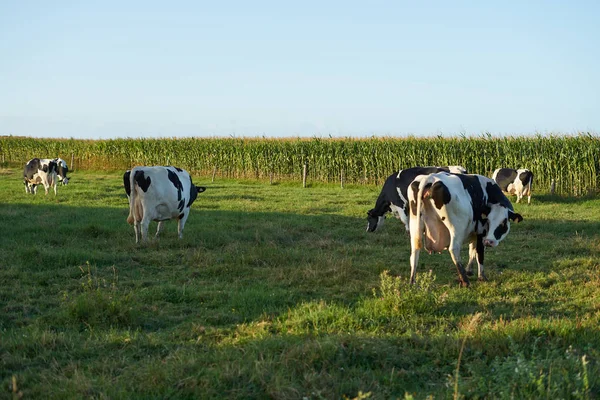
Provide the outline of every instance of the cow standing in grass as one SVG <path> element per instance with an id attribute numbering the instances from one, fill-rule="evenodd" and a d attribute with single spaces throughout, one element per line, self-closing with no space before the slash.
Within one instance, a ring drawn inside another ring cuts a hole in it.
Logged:
<path id="1" fill-rule="evenodd" d="M 24 168 L 23 176 L 26 193 L 37 194 L 37 185 L 42 184 L 45 189 L 46 196 L 50 187 L 54 187 L 54 193 L 57 194 L 56 187 L 58 179 L 57 174 L 57 163 L 53 160 L 34 158 L 27 162 Z"/>
<path id="2" fill-rule="evenodd" d="M 528 196 L 528 204 L 530 204 L 531 198 L 531 189 L 533 178 L 533 174 L 530 170 L 525 169 L 498 168 L 493 173 L 492 178 L 499 186 L 506 193 L 517 195 L 517 202 L 518 204 L 524 195 Z"/>
<path id="3" fill-rule="evenodd" d="M 28 161 L 24 168 L 24 181 L 26 193 L 31 193 L 35 194 L 37 191 L 37 185 L 43 184 L 45 189 L 45 193 L 48 194 L 48 189 L 53 186 L 55 195 L 57 194 L 57 185 L 60 181 L 64 185 L 68 184 L 69 178 L 67 177 L 68 169 L 66 162 L 60 158 L 50 159 L 43 159 L 35 158 Z"/>
<path id="4" fill-rule="evenodd" d="M 506 237 L 510 230 L 510 221 L 519 222 L 523 220 L 522 216 L 514 212 L 512 205 L 496 183 L 487 177 L 479 175 L 453 174 L 442 172 L 416 178 L 409 187 L 411 252 L 410 260 L 411 272 L 410 282 L 415 284 L 416 272 L 420 250 L 423 248 L 429 252 L 440 252 L 447 248 L 456 267 L 461 285 L 469 286 L 468 274 L 471 270 L 471 265 L 476 261 L 478 265 L 478 280 L 487 280 L 483 267 L 485 247 L 495 247 Z M 465 271 L 460 254 L 462 243 L 469 240 L 469 261 Z"/>
<path id="5" fill-rule="evenodd" d="M 188 172 L 176 167 L 152 166 L 153 167 L 141 166 L 126 171 L 123 177 L 125 189 L 129 200 L 129 214 L 126 222 L 134 226 L 136 243 L 140 242 L 140 233 L 142 241 L 146 242 L 148 238 L 148 230 L 150 221 L 158 221 L 158 227 L 155 235 L 158 239 L 164 221 L 172 219 L 178 219 L 178 235 L 181 240 L 183 236 L 183 230 L 190 212 L 190 207 L 197 197 L 198 193 L 204 192 L 207 188 L 194 185 Z"/>
<path id="6" fill-rule="evenodd" d="M 374 208 L 368 211 L 368 221 L 367 232 L 373 232 L 382 227 L 385 219 L 385 215 L 390 212 L 402 221 L 408 234 L 409 230 L 408 206 L 407 195 L 408 188 L 412 181 L 419 175 L 427 175 L 433 173 L 444 171 L 454 173 L 467 173 L 466 169 L 460 166 L 450 166 L 448 167 L 415 167 L 402 170 L 389 176 L 386 180 L 381 191 Z"/>

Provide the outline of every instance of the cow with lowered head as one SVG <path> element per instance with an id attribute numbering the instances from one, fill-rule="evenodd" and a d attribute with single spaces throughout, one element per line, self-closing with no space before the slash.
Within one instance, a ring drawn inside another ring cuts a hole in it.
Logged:
<path id="1" fill-rule="evenodd" d="M 510 230 L 510 221 L 520 222 L 524 218 L 519 214 L 515 213 L 511 203 L 493 180 L 481 175 L 461 175 L 442 172 L 419 177 L 411 183 L 408 194 L 410 201 L 410 220 L 411 254 L 410 258 L 411 274 L 410 281 L 414 284 L 420 249 L 424 248 L 429 252 L 440 252 L 447 248 L 456 267 L 461 285 L 466 287 L 470 284 L 467 275 L 471 270 L 471 266 L 476 260 L 478 267 L 478 280 L 487 280 L 483 267 L 485 247 L 495 247 L 506 237 Z M 461 244 L 469 240 L 469 261 L 465 271 L 460 254 Z"/>
<path id="2" fill-rule="evenodd" d="M 386 180 L 381 191 L 374 208 L 368 211 L 368 221 L 367 232 L 373 232 L 382 227 L 385 219 L 385 215 L 390 212 L 403 222 L 407 233 L 409 232 L 408 204 L 407 197 L 408 188 L 412 181 L 418 176 L 444 171 L 454 173 L 465 173 L 468 171 L 461 166 L 450 166 L 448 167 L 415 167 L 402 170 L 389 176 Z"/>
<path id="3" fill-rule="evenodd" d="M 198 194 L 205 191 L 206 187 L 195 186 L 188 172 L 172 166 L 139 166 L 125 172 L 123 177 L 125 190 L 129 200 L 129 214 L 126 222 L 134 226 L 136 243 L 140 242 L 140 236 L 145 243 L 148 239 L 148 230 L 150 221 L 158 221 L 158 226 L 155 236 L 158 238 L 163 222 L 172 219 L 178 219 L 178 233 L 180 240 L 183 236 L 183 230 L 190 212 L 190 207 L 196 199 Z"/>

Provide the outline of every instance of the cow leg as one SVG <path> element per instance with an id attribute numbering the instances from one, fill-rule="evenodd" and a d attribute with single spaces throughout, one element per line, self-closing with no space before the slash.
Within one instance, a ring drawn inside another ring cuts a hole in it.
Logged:
<path id="1" fill-rule="evenodd" d="M 472 240 L 469 243 L 469 260 L 466 268 L 466 272 L 468 276 L 470 276 L 474 275 L 473 271 L 472 270 L 472 265 L 475 261 L 477 256 L 476 249 L 476 242 Z"/>
<path id="2" fill-rule="evenodd" d="M 183 237 L 183 232 L 186 221 L 189 215 L 189 209 L 187 210 L 185 210 L 182 216 L 178 221 L 178 231 L 179 239 L 182 239 Z"/>
<path id="3" fill-rule="evenodd" d="M 134 221 L 133 225 L 135 234 L 135 237 L 136 243 L 139 243 L 140 235 L 140 222 L 138 221 Z"/>
<path id="4" fill-rule="evenodd" d="M 419 258 L 420 251 L 421 250 L 417 248 L 411 250 L 410 261 L 411 272 L 410 277 L 410 283 L 415 285 L 416 281 L 416 271 Z"/>
<path id="5" fill-rule="evenodd" d="M 149 218 L 147 218 L 145 214 L 140 224 L 142 240 L 144 242 L 148 242 L 148 231 L 150 222 L 151 222 Z"/>
<path id="6" fill-rule="evenodd" d="M 449 250 L 453 261 L 456 267 L 459 278 L 460 284 L 464 287 L 469 287 L 470 283 L 465 270 L 461 261 L 460 252 L 462 238 L 458 238 L 453 234 L 451 232 L 451 240 Z"/>
<path id="7" fill-rule="evenodd" d="M 483 238 L 482 234 L 477 236 L 476 249 L 476 255 L 478 266 L 478 280 L 481 281 L 487 281 L 487 278 L 484 273 L 484 252 L 485 248 L 483 244 Z"/>
<path id="8" fill-rule="evenodd" d="M 165 221 L 158 221 L 156 235 L 155 233 L 155 238 L 158 239 L 159 237 L 159 235 L 163 228 L 163 222 Z"/>

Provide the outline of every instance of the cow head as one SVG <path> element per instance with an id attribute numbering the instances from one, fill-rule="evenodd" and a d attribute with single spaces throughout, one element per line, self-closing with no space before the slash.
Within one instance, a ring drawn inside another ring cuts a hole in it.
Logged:
<path id="1" fill-rule="evenodd" d="M 487 247 L 495 247 L 506 237 L 510 230 L 510 222 L 513 221 L 517 223 L 522 221 L 523 217 L 501 204 L 489 204 L 486 213 L 482 214 L 482 218 L 478 227 L 478 234 L 483 234 L 483 244 Z"/>
<path id="2" fill-rule="evenodd" d="M 385 219 L 385 216 L 377 216 L 373 215 L 374 209 L 367 211 L 368 218 L 367 216 L 368 223 L 367 230 L 369 232 L 373 232 L 382 227 L 384 223 Z"/>
<path id="3" fill-rule="evenodd" d="M 191 205 L 196 199 L 198 194 L 204 192 L 206 189 L 206 187 L 198 186 L 196 186 L 192 184 L 190 188 L 190 199 L 188 203 L 188 205 Z"/>
<path id="4" fill-rule="evenodd" d="M 67 185 L 69 181 L 69 179 L 67 176 L 68 171 L 68 167 L 65 161 L 59 158 L 55 160 L 57 164 L 57 169 L 56 169 L 58 177 L 60 178 L 63 185 Z"/>

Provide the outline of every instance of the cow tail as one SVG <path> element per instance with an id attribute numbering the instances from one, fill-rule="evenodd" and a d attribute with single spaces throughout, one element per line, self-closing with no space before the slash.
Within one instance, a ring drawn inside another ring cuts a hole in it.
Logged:
<path id="1" fill-rule="evenodd" d="M 133 225 L 135 220 L 134 214 L 135 212 L 135 199 L 137 195 L 136 185 L 135 178 L 135 172 L 138 172 L 134 169 L 132 169 L 129 177 L 130 185 L 129 208 L 129 213 L 127 221 L 130 225 Z"/>
<path id="2" fill-rule="evenodd" d="M 413 249 L 421 249 L 423 246 L 423 236 L 424 224 L 420 216 L 422 211 L 423 206 L 423 202 L 422 198 L 428 177 L 425 177 L 419 184 L 419 188 L 416 194 L 416 210 L 408 209 L 411 215 L 410 228 L 410 233 L 412 245 Z M 410 199 L 408 200 L 412 202 L 414 200 Z"/>

